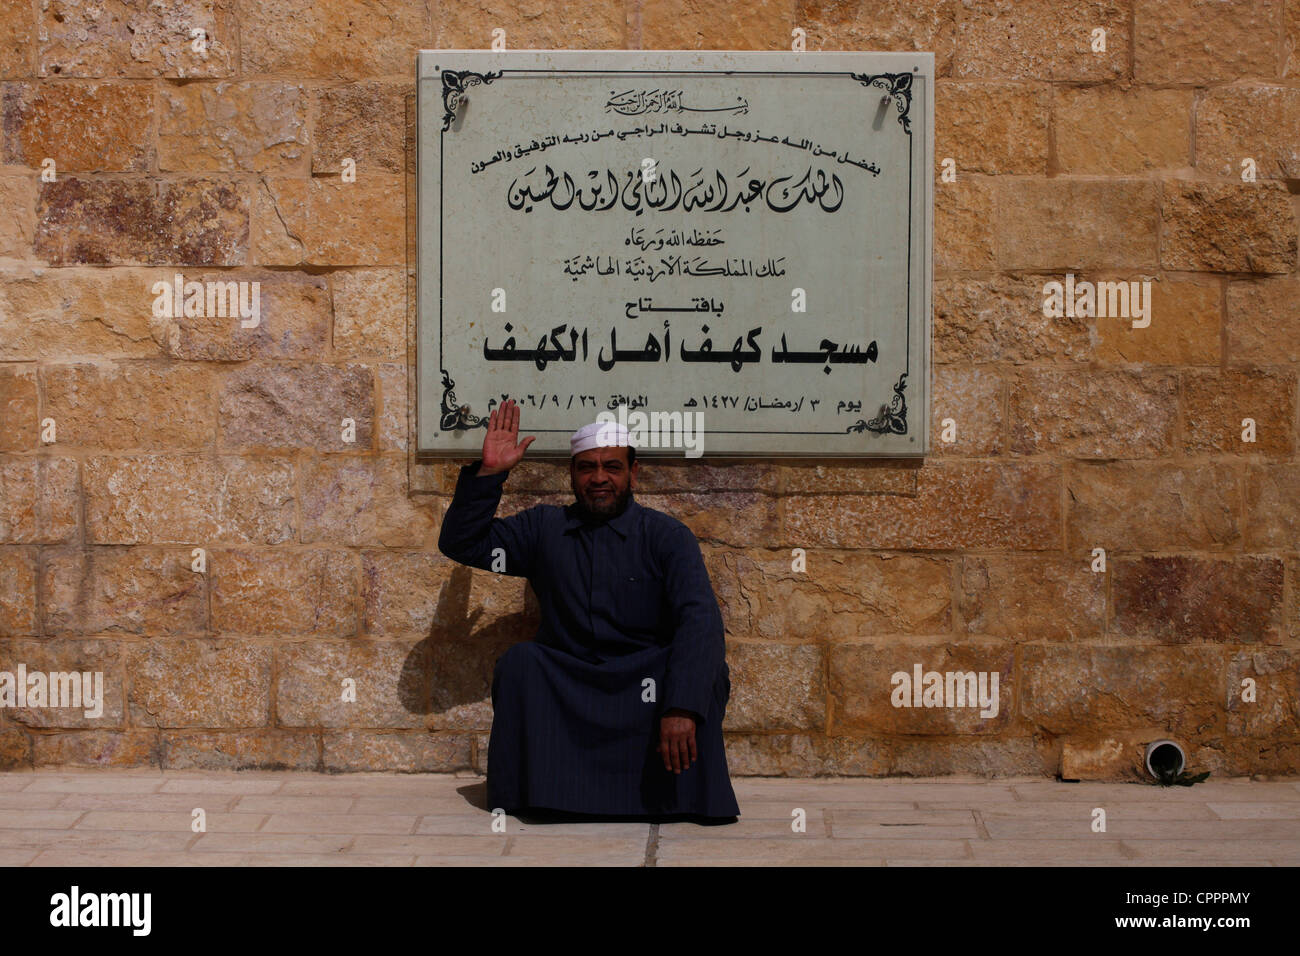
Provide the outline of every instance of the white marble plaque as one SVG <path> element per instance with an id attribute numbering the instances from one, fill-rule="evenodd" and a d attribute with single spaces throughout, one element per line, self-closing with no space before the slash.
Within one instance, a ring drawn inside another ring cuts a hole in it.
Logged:
<path id="1" fill-rule="evenodd" d="M 636 443 L 641 456 L 682 455 L 685 449 L 661 427 L 689 416 L 706 457 L 910 456 L 927 453 L 930 393 L 933 82 L 933 54 L 511 51 L 436 50 L 419 54 L 418 455 L 477 457 L 490 411 L 508 396 L 521 404 L 523 433 L 538 435 L 529 455 L 569 457 L 569 434 L 606 412 L 657 427 Z"/>

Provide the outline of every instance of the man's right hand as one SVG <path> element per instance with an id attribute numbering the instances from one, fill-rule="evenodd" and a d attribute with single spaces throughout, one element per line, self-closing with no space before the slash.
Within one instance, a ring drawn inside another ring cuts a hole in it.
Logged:
<path id="1" fill-rule="evenodd" d="M 478 475 L 489 475 L 509 470 L 520 461 L 529 445 L 534 441 L 536 436 L 528 436 L 521 442 L 517 444 L 520 419 L 519 408 L 513 400 L 507 399 L 502 405 L 491 413 L 482 451 L 482 462 Z"/>

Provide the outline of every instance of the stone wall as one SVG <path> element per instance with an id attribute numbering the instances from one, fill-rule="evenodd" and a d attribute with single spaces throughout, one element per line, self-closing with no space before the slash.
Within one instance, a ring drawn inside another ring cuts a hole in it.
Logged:
<path id="1" fill-rule="evenodd" d="M 1300 361 L 1300 0 L 1104 0 L 1100 2 L 588 0 L 584 4 L 178 0 L 169 3 L 0 0 L 0 669 L 103 671 L 104 712 L 0 707 L 0 766 L 284 767 L 335 771 L 484 769 L 491 665 L 504 647 L 533 633 L 538 613 L 524 582 L 458 567 L 437 552 L 436 537 L 458 464 L 408 462 L 415 50 L 486 47 L 499 26 L 509 47 L 786 50 L 802 28 L 809 50 L 931 50 L 937 55 L 934 430 L 956 429 L 924 462 L 667 463 L 644 466 L 638 500 L 684 519 L 698 534 L 725 617 L 734 694 L 725 726 L 732 772 L 770 774 L 1044 774 L 1121 779 L 1136 775 L 1145 741 L 1172 735 L 1187 747 L 1192 770 L 1292 775 L 1300 765 L 1297 365 Z M 261 326 L 251 331 L 228 319 L 155 319 L 151 286 L 175 275 L 262 282 Z M 1075 279 L 1151 281 L 1152 321 L 1044 316 L 1045 285 Z M 914 669 L 998 673 L 1000 711 L 891 705 L 891 675 Z M 511 474 L 501 512 L 571 500 L 565 468 L 532 461 Z M 342 678 L 356 680 L 357 703 L 340 701 Z M 792 548 L 807 549 L 807 571 L 792 571 Z M 341 179 L 343 157 L 357 160 L 356 183 Z M 355 442 L 340 437 L 343 416 L 356 420 Z"/>

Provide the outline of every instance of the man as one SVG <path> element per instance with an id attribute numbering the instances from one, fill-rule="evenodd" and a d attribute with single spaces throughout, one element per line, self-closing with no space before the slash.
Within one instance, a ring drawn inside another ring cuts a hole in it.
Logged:
<path id="1" fill-rule="evenodd" d="M 534 640 L 511 646 L 496 664 L 491 692 L 494 716 L 489 743 L 488 803 L 509 812 L 529 808 L 611 815 L 688 815 L 704 822 L 732 822 L 740 812 L 728 776 L 721 727 L 730 690 L 721 615 L 694 534 L 679 520 L 633 501 L 639 466 L 625 428 L 612 422 L 587 425 L 572 436 L 570 473 L 575 502 L 569 506 L 537 505 L 508 518 L 494 518 L 506 476 L 536 437 L 518 441 L 520 411 L 511 399 L 491 413 L 480 460 L 462 468 L 440 532 L 439 551 L 472 567 L 528 578 L 540 604 L 543 619 Z"/>

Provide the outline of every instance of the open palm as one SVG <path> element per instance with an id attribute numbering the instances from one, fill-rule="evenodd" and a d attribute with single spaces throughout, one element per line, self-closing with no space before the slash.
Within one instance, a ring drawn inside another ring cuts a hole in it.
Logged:
<path id="1" fill-rule="evenodd" d="M 483 466 L 479 471 L 489 473 L 507 470 L 513 467 L 521 460 L 529 445 L 534 441 L 536 436 L 527 436 L 522 442 L 518 442 L 520 411 L 514 400 L 506 400 L 502 405 L 491 413 L 482 451 Z"/>

